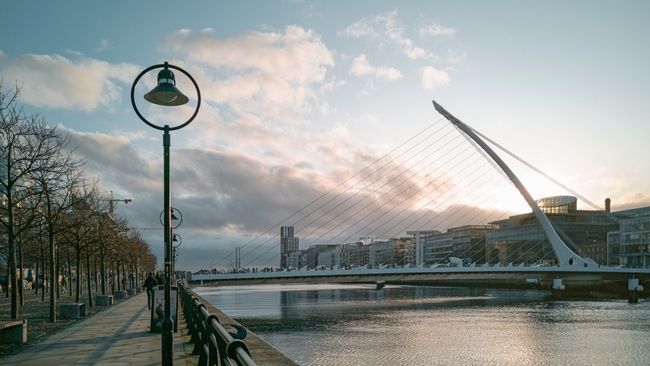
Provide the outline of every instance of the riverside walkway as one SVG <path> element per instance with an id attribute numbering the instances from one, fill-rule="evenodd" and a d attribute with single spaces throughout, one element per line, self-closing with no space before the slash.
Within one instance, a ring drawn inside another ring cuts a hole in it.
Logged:
<path id="1" fill-rule="evenodd" d="M 59 331 L 33 346 L 27 348 L 15 355 L 0 361 L 1 365 L 134 365 L 161 365 L 161 334 L 149 332 L 150 313 L 147 307 L 147 295 L 142 293 L 123 302 L 90 316 L 76 324 Z M 192 347 L 188 342 L 190 337 L 186 335 L 185 324 L 180 318 L 177 331 L 174 335 L 174 365 L 194 365 L 198 362 L 196 356 L 191 356 Z"/>

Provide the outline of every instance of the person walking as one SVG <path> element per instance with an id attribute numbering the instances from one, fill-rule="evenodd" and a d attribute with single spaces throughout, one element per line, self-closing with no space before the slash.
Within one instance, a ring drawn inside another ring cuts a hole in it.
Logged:
<path id="1" fill-rule="evenodd" d="M 150 310 L 153 305 L 153 298 L 154 290 L 158 283 L 154 277 L 152 272 L 149 272 L 148 276 L 144 283 L 144 286 L 146 289 L 147 294 L 148 298 L 148 310 L 149 308 Z"/>
<path id="2" fill-rule="evenodd" d="M 163 272 L 158 272 L 155 279 L 156 279 L 158 285 L 164 285 L 165 283 L 165 279 L 162 273 Z"/>

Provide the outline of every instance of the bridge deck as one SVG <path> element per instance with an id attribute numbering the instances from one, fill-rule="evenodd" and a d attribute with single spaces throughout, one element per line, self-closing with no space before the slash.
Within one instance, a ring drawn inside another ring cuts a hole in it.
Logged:
<path id="1" fill-rule="evenodd" d="M 294 283 L 365 283 L 382 282 L 433 285 L 456 285 L 488 287 L 492 286 L 503 287 L 529 287 L 548 288 L 555 278 L 561 278 L 567 286 L 578 288 L 583 287 L 597 287 L 620 291 L 626 289 L 628 278 L 638 278 L 641 284 L 648 288 L 650 283 L 650 269 L 640 269 L 605 267 L 548 266 L 461 266 L 457 267 L 415 268 L 357 269 L 344 270 L 340 269 L 278 272 L 263 272 L 192 275 L 192 282 L 203 282 L 207 285 L 285 284 Z"/>

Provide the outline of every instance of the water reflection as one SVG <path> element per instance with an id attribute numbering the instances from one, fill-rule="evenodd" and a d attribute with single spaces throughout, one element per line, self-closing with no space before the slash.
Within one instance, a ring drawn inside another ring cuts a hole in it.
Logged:
<path id="1" fill-rule="evenodd" d="M 274 285 L 224 288 L 199 288 L 198 292 L 214 305 L 240 321 L 303 365 L 474 365 L 569 365 L 650 364 L 650 303 L 628 304 L 624 301 L 608 302 L 545 302 L 546 292 L 398 286 L 388 286 L 380 291 L 368 286 L 337 285 L 299 286 Z"/>

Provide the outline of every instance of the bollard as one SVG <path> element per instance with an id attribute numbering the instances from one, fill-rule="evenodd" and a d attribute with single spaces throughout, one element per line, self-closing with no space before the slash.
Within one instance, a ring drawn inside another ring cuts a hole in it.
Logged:
<path id="1" fill-rule="evenodd" d="M 644 287 L 641 285 L 639 285 L 639 279 L 637 278 L 631 278 L 629 279 L 628 280 L 628 302 L 631 303 L 638 303 L 639 297 L 639 293 L 643 291 Z"/>

